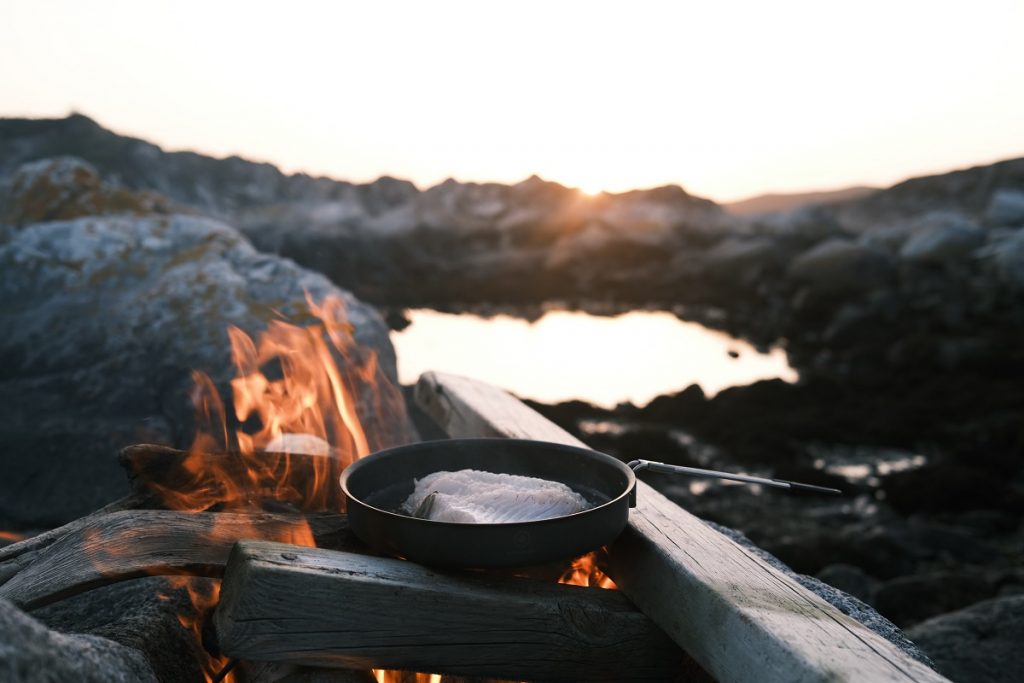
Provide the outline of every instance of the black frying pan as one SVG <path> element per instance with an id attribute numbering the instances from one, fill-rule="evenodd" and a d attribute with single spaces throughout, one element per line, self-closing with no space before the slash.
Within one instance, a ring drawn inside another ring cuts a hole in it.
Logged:
<path id="1" fill-rule="evenodd" d="M 499 438 L 430 441 L 389 449 L 356 461 L 341 474 L 341 486 L 346 498 L 349 523 L 352 531 L 366 543 L 384 552 L 426 564 L 456 567 L 511 567 L 532 565 L 578 556 L 615 540 L 626 524 L 635 477 L 630 467 L 610 456 L 590 450 L 546 442 Z M 438 471 L 454 471 L 467 468 L 535 477 L 564 483 L 597 505 L 576 514 L 537 521 L 502 524 L 464 524 L 418 519 L 395 511 L 414 489 L 414 480 Z"/>
<path id="2" fill-rule="evenodd" d="M 576 557 L 612 542 L 625 527 L 630 506 L 635 505 L 635 468 L 707 477 L 725 478 L 791 489 L 803 489 L 839 493 L 835 490 L 790 482 L 640 461 L 625 464 L 611 456 L 591 450 L 548 442 L 502 438 L 429 441 L 385 450 L 356 461 L 341 474 L 340 483 L 346 499 L 350 528 L 361 539 L 378 550 L 429 565 L 478 568 L 527 566 Z M 415 480 L 437 471 L 454 471 L 470 469 L 535 477 L 565 484 L 588 499 L 594 506 L 578 513 L 538 521 L 501 524 L 471 524 L 431 521 L 396 512 L 413 490 Z"/>

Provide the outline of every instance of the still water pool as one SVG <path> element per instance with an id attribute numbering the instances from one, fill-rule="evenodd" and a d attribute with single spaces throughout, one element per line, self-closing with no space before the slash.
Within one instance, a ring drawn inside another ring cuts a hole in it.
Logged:
<path id="1" fill-rule="evenodd" d="M 549 403 L 580 399 L 607 408 L 628 400 L 640 406 L 659 395 L 675 392 L 698 383 L 709 396 L 725 388 L 772 377 L 794 382 L 798 377 L 781 348 L 763 354 L 748 343 L 695 323 L 683 321 L 668 312 L 636 311 L 614 316 L 599 316 L 577 311 L 549 311 L 534 322 L 506 315 L 487 318 L 472 314 L 451 314 L 421 309 L 407 312 L 412 324 L 401 332 L 391 332 L 398 357 L 399 380 L 404 384 L 414 383 L 423 371 L 435 370 L 470 376 L 500 386 L 519 396 Z"/>

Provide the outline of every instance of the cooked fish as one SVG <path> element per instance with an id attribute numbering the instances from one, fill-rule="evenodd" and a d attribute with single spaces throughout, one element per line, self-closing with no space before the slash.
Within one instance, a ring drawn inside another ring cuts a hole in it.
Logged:
<path id="1" fill-rule="evenodd" d="M 414 491 L 402 505 L 402 511 L 413 516 L 435 521 L 488 524 L 534 521 L 573 514 L 590 507 L 585 498 L 562 483 L 531 477 L 467 469 L 452 472 L 446 471 L 433 473 L 416 481 Z"/>

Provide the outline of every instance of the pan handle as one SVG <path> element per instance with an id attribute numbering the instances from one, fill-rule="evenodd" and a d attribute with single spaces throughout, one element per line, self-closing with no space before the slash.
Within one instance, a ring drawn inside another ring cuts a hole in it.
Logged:
<path id="1" fill-rule="evenodd" d="M 627 464 L 635 473 L 645 470 L 664 473 L 676 474 L 694 477 L 723 479 L 763 485 L 782 489 L 806 491 L 836 495 L 842 495 L 842 491 L 838 489 L 813 485 L 785 480 L 764 478 L 704 469 L 680 466 L 645 460 L 634 460 Z M 631 493 L 630 506 L 635 507 L 636 492 L 635 487 Z"/>

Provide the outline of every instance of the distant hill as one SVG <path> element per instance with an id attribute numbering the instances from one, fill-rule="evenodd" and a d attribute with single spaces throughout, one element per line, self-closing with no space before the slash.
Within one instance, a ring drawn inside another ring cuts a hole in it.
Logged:
<path id="1" fill-rule="evenodd" d="M 876 192 L 879 188 L 863 186 L 855 186 L 836 190 L 798 193 L 769 193 L 722 205 L 729 213 L 740 216 L 751 216 L 760 214 L 785 212 L 809 204 L 828 204 L 859 199 Z"/>

